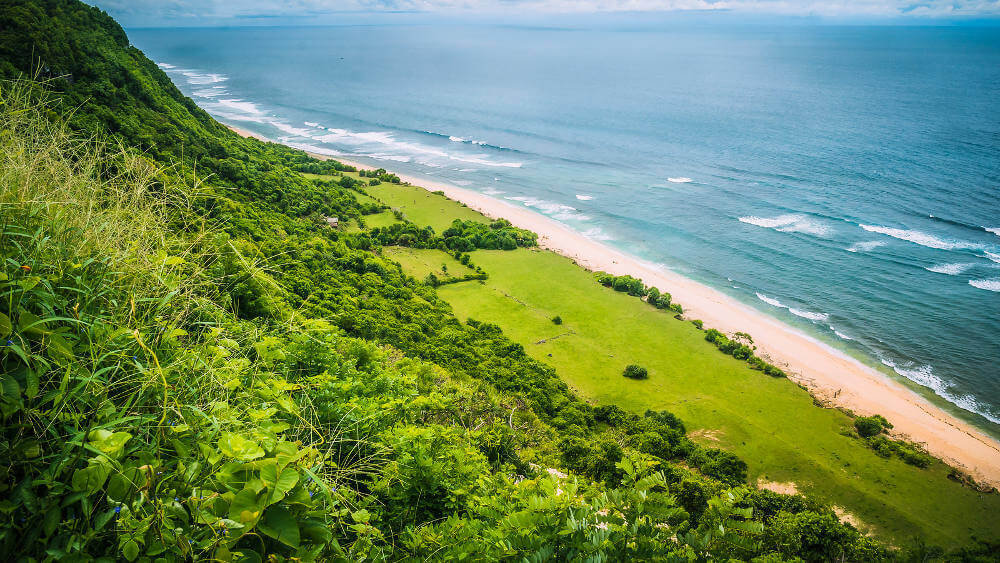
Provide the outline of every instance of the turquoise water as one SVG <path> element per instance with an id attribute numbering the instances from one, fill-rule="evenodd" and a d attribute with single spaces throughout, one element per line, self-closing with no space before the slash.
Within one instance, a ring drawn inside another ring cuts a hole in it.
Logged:
<path id="1" fill-rule="evenodd" d="M 598 240 L 712 285 L 821 339 L 881 363 L 961 409 L 974 422 L 1000 421 L 1000 28 L 755 27 L 628 29 L 568 29 L 445 25 L 417 26 L 131 30 L 131 40 L 164 68 L 182 90 L 220 120 L 296 146 L 455 184 L 529 207 Z"/>

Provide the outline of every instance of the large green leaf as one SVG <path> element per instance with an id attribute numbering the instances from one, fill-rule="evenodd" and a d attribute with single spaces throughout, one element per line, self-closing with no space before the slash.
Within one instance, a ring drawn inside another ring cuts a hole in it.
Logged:
<path id="1" fill-rule="evenodd" d="M 270 497 L 269 504 L 280 501 L 298 483 L 299 477 L 297 470 L 293 467 L 286 467 L 279 472 L 277 462 L 271 462 L 261 468 L 260 477 L 270 491 Z"/>
<path id="2" fill-rule="evenodd" d="M 238 460 L 247 461 L 253 460 L 264 456 L 264 450 L 255 442 L 232 433 L 228 432 L 223 432 L 218 441 L 219 450 L 225 455 Z"/>
<path id="3" fill-rule="evenodd" d="M 102 429 L 90 432 L 88 436 L 90 444 L 109 457 L 117 456 L 124 448 L 125 444 L 132 438 L 132 434 L 125 432 L 112 432 Z"/>
<path id="4" fill-rule="evenodd" d="M 229 509 L 229 518 L 234 521 L 242 523 L 251 527 L 260 518 L 264 510 L 263 501 L 263 495 L 259 495 L 251 489 L 247 488 L 238 492 L 231 503 Z"/>
<path id="5" fill-rule="evenodd" d="M 12 323 L 9 317 L 5 313 L 0 313 L 0 338 L 5 338 L 11 334 L 12 330 Z"/>
<path id="6" fill-rule="evenodd" d="M 272 505 L 265 513 L 264 518 L 258 525 L 258 529 L 264 534 L 277 540 L 293 548 L 298 548 L 300 541 L 300 534 L 298 525 L 289 511 L 280 505 Z"/>
<path id="7" fill-rule="evenodd" d="M 109 464 L 105 461 L 101 459 L 91 460 L 89 465 L 85 468 L 77 470 L 72 477 L 72 485 L 74 490 L 84 493 L 89 496 L 97 492 L 102 488 L 110 473 L 111 469 Z"/>

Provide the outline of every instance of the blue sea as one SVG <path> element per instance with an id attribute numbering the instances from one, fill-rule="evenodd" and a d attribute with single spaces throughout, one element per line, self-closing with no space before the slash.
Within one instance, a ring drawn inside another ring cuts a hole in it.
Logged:
<path id="1" fill-rule="evenodd" d="M 468 188 L 530 208 L 600 241 L 703 282 L 905 380 L 951 410 L 996 433 L 1000 423 L 1000 28 L 625 25 L 546 27 L 445 24 L 130 30 L 131 41 L 162 66 L 181 90 L 219 120 L 298 147 Z"/>

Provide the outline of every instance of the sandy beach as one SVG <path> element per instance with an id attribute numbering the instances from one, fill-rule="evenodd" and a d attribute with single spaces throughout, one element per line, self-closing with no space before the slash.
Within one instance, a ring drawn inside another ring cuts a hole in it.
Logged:
<path id="1" fill-rule="evenodd" d="M 504 218 L 517 226 L 537 233 L 542 247 L 570 258 L 582 267 L 595 271 L 603 270 L 616 275 L 628 274 L 643 280 L 645 284 L 672 293 L 674 301 L 683 305 L 686 317 L 704 320 L 705 326 L 731 334 L 739 330 L 752 335 L 759 355 L 786 371 L 790 379 L 807 387 L 814 396 L 828 406 L 847 408 L 860 415 L 881 414 L 894 424 L 894 435 L 921 444 L 933 455 L 969 474 L 978 481 L 1000 487 L 1000 443 L 969 424 L 956 418 L 882 373 L 835 349 L 712 288 L 594 241 L 554 220 L 532 211 L 470 190 L 399 174 L 402 181 L 431 190 L 441 190 L 448 198 L 461 202 L 491 218 Z M 336 157 L 338 161 L 364 169 L 372 167 Z M 236 133 L 267 140 L 250 132 L 231 127 Z M 319 159 L 335 158 L 309 153 Z"/>

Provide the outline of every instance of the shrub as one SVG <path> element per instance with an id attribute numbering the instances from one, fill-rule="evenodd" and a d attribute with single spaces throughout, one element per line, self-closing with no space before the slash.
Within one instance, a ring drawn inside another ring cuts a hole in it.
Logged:
<path id="1" fill-rule="evenodd" d="M 883 417 L 879 415 L 868 417 L 859 417 L 854 420 L 854 425 L 860 436 L 864 438 L 872 437 L 881 434 L 887 429 L 891 427 Z"/>
<path id="2" fill-rule="evenodd" d="M 627 377 L 633 379 L 648 379 L 648 373 L 646 368 L 633 364 L 629 364 L 625 369 L 623 373 L 624 377 Z"/>
<path id="3" fill-rule="evenodd" d="M 692 323 L 697 329 L 702 330 L 703 328 L 703 321 L 699 319 L 695 319 L 691 321 Z"/>
<path id="4" fill-rule="evenodd" d="M 560 325 L 564 322 L 563 321 L 560 316 L 557 315 L 550 320 L 556 325 Z"/>

